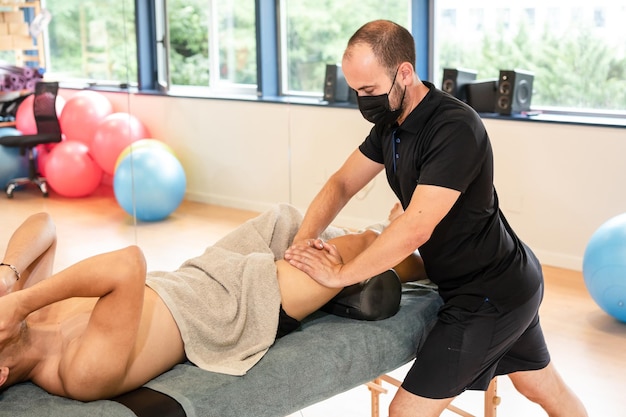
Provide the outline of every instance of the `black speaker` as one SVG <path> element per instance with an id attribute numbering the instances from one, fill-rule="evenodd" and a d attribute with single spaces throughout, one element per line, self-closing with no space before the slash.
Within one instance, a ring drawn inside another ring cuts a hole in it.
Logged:
<path id="1" fill-rule="evenodd" d="M 496 96 L 497 92 L 498 80 L 494 78 L 495 79 L 477 80 L 466 85 L 467 93 L 467 103 L 479 113 L 494 113 L 495 111 Z"/>
<path id="2" fill-rule="evenodd" d="M 328 103 L 341 102 L 347 102 L 349 99 L 349 88 L 347 84 L 340 65 L 332 64 L 327 64 L 326 69 L 323 93 L 323 100 L 330 102 Z"/>
<path id="3" fill-rule="evenodd" d="M 500 114 L 507 115 L 515 114 L 530 110 L 534 74 L 527 71 L 517 69 L 515 70 L 500 70 L 498 82 L 498 88 L 496 102 L 496 112 Z"/>
<path id="4" fill-rule="evenodd" d="M 467 84 L 476 80 L 477 72 L 469 69 L 464 69 L 444 68 L 443 70 L 442 91 L 446 92 L 463 101 L 467 101 L 466 86 Z"/>

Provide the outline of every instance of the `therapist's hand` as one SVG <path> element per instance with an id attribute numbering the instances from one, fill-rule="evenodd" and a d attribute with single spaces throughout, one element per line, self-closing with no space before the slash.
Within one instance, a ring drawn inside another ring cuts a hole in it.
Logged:
<path id="1" fill-rule="evenodd" d="M 324 241 L 320 238 L 308 238 L 306 239 L 302 239 L 298 240 L 294 239 L 291 246 L 286 250 L 285 254 L 289 253 L 292 248 L 301 247 L 306 247 L 306 246 L 315 248 L 320 250 L 323 249 Z"/>
<path id="2" fill-rule="evenodd" d="M 343 287 L 339 279 L 339 274 L 343 265 L 342 258 L 334 245 L 326 243 L 321 239 L 309 239 L 303 242 L 298 242 L 292 245 L 285 253 L 285 260 L 295 267 L 301 270 L 307 274 L 318 283 L 326 287 L 333 288 L 339 288 Z"/>

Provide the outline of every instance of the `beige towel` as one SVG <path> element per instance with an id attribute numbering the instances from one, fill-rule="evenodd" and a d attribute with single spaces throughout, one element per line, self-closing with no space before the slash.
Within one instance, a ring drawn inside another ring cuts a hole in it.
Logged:
<path id="1" fill-rule="evenodd" d="M 175 272 L 150 272 L 146 283 L 159 294 L 174 316 L 182 335 L 188 359 L 200 368 L 210 371 L 234 375 L 243 375 L 258 362 L 275 340 L 280 306 L 280 293 L 276 277 L 275 260 L 282 259 L 284 252 L 292 240 L 299 227 L 302 217 L 301 213 L 291 206 L 281 204 L 242 225 L 210 247 L 200 256 L 187 261 Z M 329 233 L 336 236 L 344 232 L 330 228 Z"/>

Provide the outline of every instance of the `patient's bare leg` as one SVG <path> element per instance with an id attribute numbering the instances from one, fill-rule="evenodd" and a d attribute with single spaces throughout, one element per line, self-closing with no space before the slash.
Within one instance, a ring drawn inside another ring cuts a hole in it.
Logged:
<path id="1" fill-rule="evenodd" d="M 417 251 L 411 255 L 404 260 L 399 264 L 394 267 L 394 269 L 403 283 L 413 281 L 423 280 L 427 278 L 423 261 Z"/>
<path id="2" fill-rule="evenodd" d="M 341 289 L 334 289 L 322 286 L 309 277 L 306 273 L 292 266 L 284 260 L 276 262 L 279 286 L 281 291 L 282 305 L 286 313 L 297 320 L 301 320 L 321 307 L 338 294 Z M 344 262 L 348 262 L 366 249 L 378 237 L 378 231 L 366 230 L 361 233 L 350 234 L 331 239 L 328 243 L 335 245 Z M 423 261 L 417 252 L 408 257 L 394 268 L 402 282 L 426 279 Z"/>
<path id="3" fill-rule="evenodd" d="M 342 289 L 327 288 L 317 283 L 306 274 L 283 260 L 276 261 L 278 281 L 280 288 L 283 308 L 288 315 L 296 319 L 301 320 L 321 307 L 336 295 Z M 364 233 L 346 235 L 333 239 L 327 242 L 336 246 L 344 262 L 351 260 L 373 242 L 378 234 L 367 229 Z"/>

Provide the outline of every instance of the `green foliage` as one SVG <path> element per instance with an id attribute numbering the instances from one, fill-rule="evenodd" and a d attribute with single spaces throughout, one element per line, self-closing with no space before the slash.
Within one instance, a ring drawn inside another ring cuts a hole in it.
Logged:
<path id="1" fill-rule="evenodd" d="M 326 64 L 340 63 L 348 39 L 362 24 L 375 19 L 387 19 L 406 24 L 409 20 L 407 3 L 389 0 L 299 0 L 286 2 L 287 30 L 287 63 L 289 74 L 288 90 L 321 93 L 323 86 Z"/>
<path id="2" fill-rule="evenodd" d="M 170 53 L 170 64 L 171 81 L 173 85 L 204 86 L 209 86 L 209 61 L 208 56 L 201 54 L 197 54 L 187 57 L 177 53 Z"/>
<path id="3" fill-rule="evenodd" d="M 219 63 L 214 68 L 219 67 L 219 79 L 230 83 L 249 84 L 256 84 L 256 37 L 254 1 L 244 0 L 225 2 L 217 2 L 214 9 L 210 9 L 210 0 L 173 0 L 168 2 L 168 11 L 169 19 L 171 80 L 173 85 L 202 85 L 206 86 L 210 85 L 211 56 L 219 57 Z M 217 31 L 211 31 L 208 22 L 217 22 Z M 210 53 L 208 41 L 217 46 L 217 51 Z M 215 33 L 218 39 L 210 39 L 209 35 Z"/>
<path id="4" fill-rule="evenodd" d="M 169 17 L 168 22 L 169 28 L 171 53 L 180 55 L 184 58 L 200 55 L 208 57 L 208 38 L 209 30 L 208 25 L 209 19 L 206 0 L 197 0 L 193 1 L 187 0 L 175 0 L 168 3 L 168 9 Z"/>
<path id="5" fill-rule="evenodd" d="M 92 0 L 47 0 L 46 7 L 52 14 L 52 19 L 48 27 L 49 39 L 50 70 L 69 78 L 76 78 L 100 80 L 111 80 L 127 82 L 134 82 L 137 78 L 136 47 L 133 0 L 100 1 Z"/>
<path id="6" fill-rule="evenodd" d="M 528 27 L 522 24 L 512 39 L 501 30 L 485 35 L 479 45 L 468 45 L 457 39 L 448 40 L 440 45 L 440 67 L 463 67 L 478 70 L 478 79 L 497 78 L 500 69 L 512 69 L 519 68 L 531 71 L 535 74 L 532 101 L 533 106 L 548 106 L 587 109 L 626 110 L 626 57 L 616 57 L 611 48 L 605 41 L 595 36 L 589 28 L 578 27 L 560 36 L 555 36 L 546 28 L 538 39 L 531 37 Z"/>
<path id="7" fill-rule="evenodd" d="M 209 82 L 209 31 L 208 24 L 209 20 L 207 0 L 173 0 L 168 2 L 168 17 L 170 52 L 169 58 L 170 62 L 170 74 L 172 85 L 185 85 L 208 86 Z"/>

